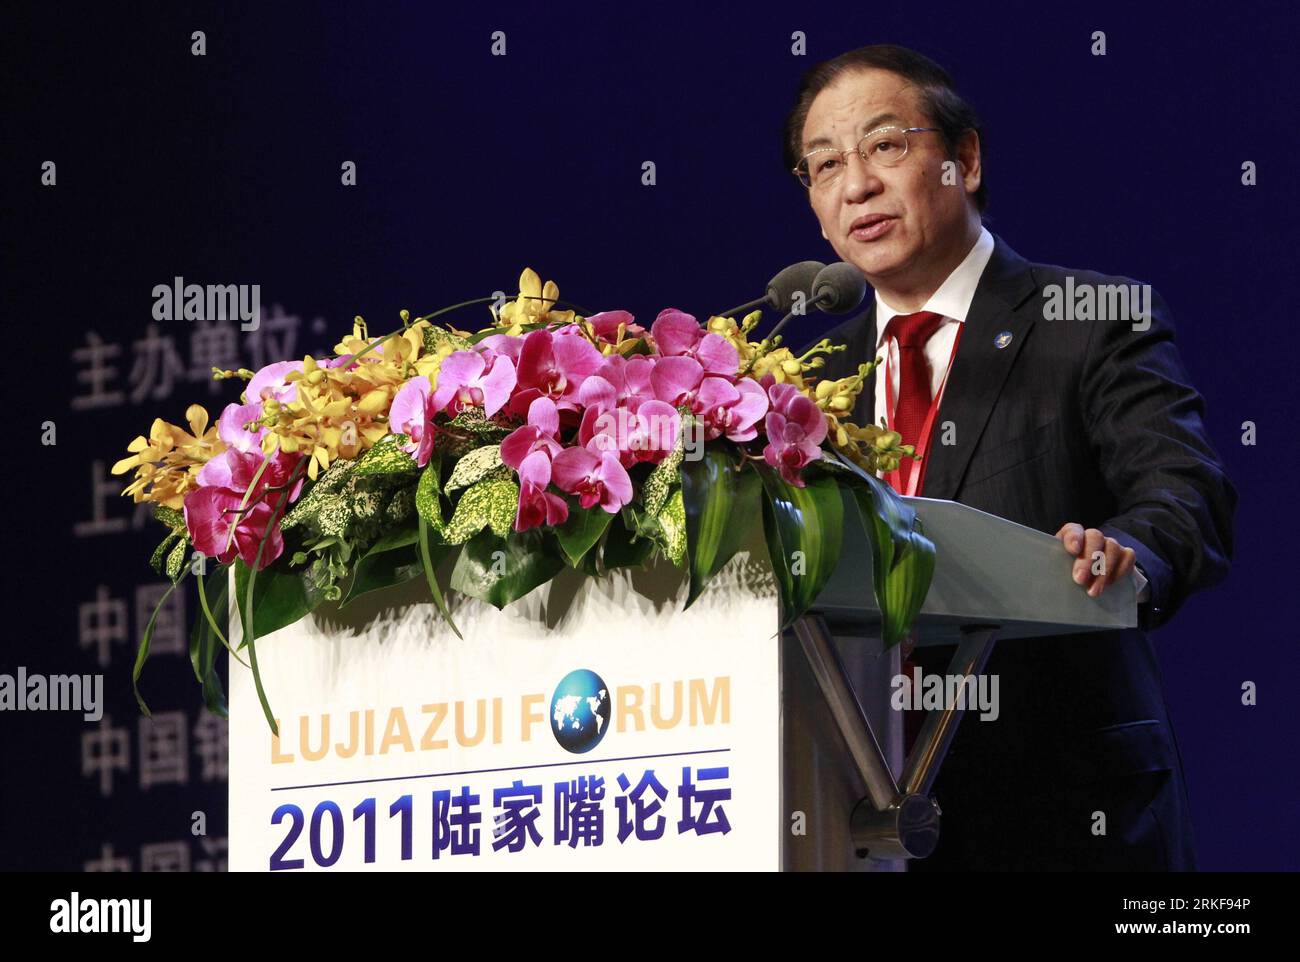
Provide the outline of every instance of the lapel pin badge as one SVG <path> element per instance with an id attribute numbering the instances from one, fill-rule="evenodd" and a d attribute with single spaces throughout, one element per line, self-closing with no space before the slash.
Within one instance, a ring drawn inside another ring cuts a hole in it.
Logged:
<path id="1" fill-rule="evenodd" d="M 996 335 L 994 342 L 995 347 L 1000 350 L 1008 346 L 1011 342 L 1013 338 L 1012 332 L 1005 330 Z"/>

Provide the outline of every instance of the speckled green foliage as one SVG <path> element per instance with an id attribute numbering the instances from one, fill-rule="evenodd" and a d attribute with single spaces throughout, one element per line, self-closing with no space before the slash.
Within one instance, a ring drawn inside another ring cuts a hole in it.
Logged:
<path id="1" fill-rule="evenodd" d="M 356 462 L 355 473 L 360 476 L 398 474 L 414 475 L 420 470 L 419 466 L 411 455 L 400 447 L 409 442 L 409 437 L 399 434 L 390 434 L 380 439 Z"/>
<path id="2" fill-rule="evenodd" d="M 153 512 L 155 518 L 175 531 L 185 532 L 186 528 L 183 511 L 160 505 L 156 505 Z"/>
<path id="3" fill-rule="evenodd" d="M 415 504 L 416 490 L 414 486 L 398 488 L 383 510 L 383 526 L 386 531 L 393 527 L 400 527 L 413 522 L 415 517 Z"/>
<path id="4" fill-rule="evenodd" d="M 449 495 L 456 490 L 469 487 L 502 465 L 500 445 L 494 444 L 478 448 L 461 457 L 453 469 L 443 490 Z"/>
<path id="5" fill-rule="evenodd" d="M 487 526 L 498 536 L 503 537 L 511 530 L 518 508 L 519 488 L 510 470 L 502 465 L 467 489 L 461 497 L 442 535 L 442 540 L 449 544 L 462 544 Z"/>
<path id="6" fill-rule="evenodd" d="M 438 426 L 433 450 L 452 459 L 461 457 L 486 444 L 498 443 L 522 422 L 517 418 L 509 417 L 499 413 L 491 419 L 487 419 L 482 408 L 474 407 L 466 409 L 445 424 Z"/>
<path id="7" fill-rule="evenodd" d="M 183 559 L 185 550 L 190 543 L 183 512 L 161 505 L 156 505 L 153 512 L 156 519 L 171 529 L 156 548 L 150 559 L 150 566 L 160 574 L 166 571 L 171 577 L 171 555 L 180 549 Z M 173 582 L 177 578 L 172 577 Z"/>
<path id="8" fill-rule="evenodd" d="M 684 562 L 687 544 L 685 510 L 682 490 L 679 485 L 669 498 L 666 504 L 657 516 L 661 537 L 657 538 L 663 547 L 666 555 L 673 564 L 680 566 Z"/>
<path id="9" fill-rule="evenodd" d="M 416 489 L 415 506 L 417 512 L 436 535 L 441 536 L 444 524 L 440 494 L 440 460 L 435 458 L 429 462 L 421 475 Z"/>
<path id="10" fill-rule="evenodd" d="M 653 516 L 659 514 L 667 501 L 674 486 L 680 487 L 680 470 L 684 455 L 684 439 L 687 432 L 693 429 L 695 417 L 683 409 L 678 409 L 681 416 L 681 425 L 674 450 L 657 465 L 651 473 L 643 488 L 643 501 L 648 515 Z"/>
<path id="11" fill-rule="evenodd" d="M 443 328 L 433 325 L 424 329 L 424 349 L 426 354 L 436 354 L 444 345 L 449 345 L 454 350 L 461 350 L 468 349 L 470 345 L 465 339 L 457 336 Z"/>
<path id="12" fill-rule="evenodd" d="M 460 433 L 467 433 L 483 441 L 498 440 L 506 435 L 522 422 L 517 418 L 499 412 L 491 419 L 486 418 L 483 408 L 473 407 L 463 411 L 448 422 L 448 427 Z"/>
<path id="13" fill-rule="evenodd" d="M 162 573 L 165 561 L 177 538 L 182 536 L 176 531 L 172 529 L 157 546 L 150 559 L 150 565 L 155 571 Z"/>
<path id="14" fill-rule="evenodd" d="M 372 541 L 393 524 L 411 520 L 414 513 L 415 472 L 403 469 L 381 473 L 375 471 L 363 474 L 359 469 L 362 461 L 335 462 L 298 504 L 289 511 L 282 526 L 282 530 L 299 532 L 307 543 L 332 538 L 358 545 Z M 384 453 L 373 462 L 376 466 L 389 456 Z M 409 461 L 409 455 L 398 451 Z"/>
<path id="15" fill-rule="evenodd" d="M 183 575 L 190 541 L 186 538 L 182 538 L 176 544 L 168 556 L 166 562 L 166 574 L 172 582 L 176 582 Z"/>
<path id="16" fill-rule="evenodd" d="M 330 496 L 338 493 L 346 482 L 356 465 L 355 461 L 338 460 L 334 462 L 317 480 L 297 503 L 289 509 L 281 524 L 282 530 L 287 531 L 312 523 L 320 510 L 323 502 Z"/>

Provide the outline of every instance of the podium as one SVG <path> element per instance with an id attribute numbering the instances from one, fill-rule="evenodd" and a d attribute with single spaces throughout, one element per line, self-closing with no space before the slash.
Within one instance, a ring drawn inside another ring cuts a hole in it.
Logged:
<path id="1" fill-rule="evenodd" d="M 232 870 L 781 870 L 897 871 L 934 849 L 942 817 L 927 795 L 963 711 L 955 705 L 930 714 L 910 758 L 903 759 L 901 714 L 889 707 L 900 651 L 882 652 L 868 543 L 851 522 L 838 568 L 813 609 L 782 633 L 776 584 L 757 517 L 741 549 L 688 609 L 685 573 L 663 560 L 593 578 L 570 569 L 502 611 L 462 595 L 448 600 L 460 637 L 437 615 L 422 577 L 314 613 L 256 641 L 259 666 L 280 733 L 270 733 L 248 669 L 231 659 L 229 677 L 229 865 Z M 978 674 L 997 637 L 1032 637 L 1134 626 L 1137 607 L 1131 583 L 1117 585 L 1091 600 L 1069 577 L 1072 560 L 1053 537 L 953 502 L 909 498 L 937 550 L 936 574 L 917 624 L 919 644 L 956 644 L 950 674 Z M 239 645 L 239 619 L 231 601 L 231 643 Z"/>
<path id="2" fill-rule="evenodd" d="M 871 590 L 872 557 L 866 540 L 846 535 L 839 565 L 809 614 L 799 620 L 782 645 L 784 809 L 805 812 L 824 827 L 818 834 L 785 837 L 782 864 L 786 870 L 904 871 L 907 859 L 925 857 L 937 843 L 942 817 L 928 796 L 964 711 L 960 704 L 929 712 L 910 754 L 904 759 L 902 714 L 890 706 L 891 683 L 902 667 L 900 650 L 882 651 L 879 610 Z M 934 578 L 915 626 L 918 646 L 956 645 L 946 674 L 950 677 L 979 675 L 997 639 L 1034 638 L 1137 626 L 1136 593 L 1131 579 L 1113 585 L 1094 600 L 1069 578 L 1073 562 L 1057 538 L 956 502 L 905 497 L 937 548 Z"/>

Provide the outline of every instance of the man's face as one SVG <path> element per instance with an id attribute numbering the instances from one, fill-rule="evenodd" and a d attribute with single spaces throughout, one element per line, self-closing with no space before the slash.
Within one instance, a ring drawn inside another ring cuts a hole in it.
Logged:
<path id="1" fill-rule="evenodd" d="M 928 276 L 941 268 L 952 270 L 951 253 L 967 241 L 973 210 L 967 195 L 979 186 L 978 140 L 972 131 L 958 151 L 958 166 L 944 185 L 944 149 L 939 132 L 907 133 L 908 152 L 897 166 L 884 168 L 866 164 L 855 151 L 847 154 L 839 177 L 828 185 L 811 187 L 808 197 L 825 236 L 841 259 L 859 267 L 873 287 L 905 288 L 943 281 Z M 816 96 L 807 114 L 802 134 L 802 154 L 822 145 L 842 149 L 854 146 L 865 132 L 889 125 L 905 128 L 934 126 L 920 109 L 916 90 L 902 77 L 884 70 L 866 69 L 846 73 Z M 854 229 L 857 222 L 870 215 L 887 215 L 890 221 L 874 228 Z"/>

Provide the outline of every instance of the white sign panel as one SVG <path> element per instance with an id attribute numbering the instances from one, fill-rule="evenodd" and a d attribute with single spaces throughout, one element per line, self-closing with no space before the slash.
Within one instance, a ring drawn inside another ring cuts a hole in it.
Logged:
<path id="1" fill-rule="evenodd" d="M 458 639 L 439 618 L 422 579 L 358 600 L 340 613 L 331 606 L 256 642 L 259 666 L 281 736 L 272 737 L 247 668 L 230 662 L 230 869 L 235 870 L 549 870 L 581 867 L 601 870 L 780 869 L 780 697 L 776 590 L 761 548 L 758 556 L 738 555 L 688 611 L 681 573 L 664 564 L 648 572 L 618 571 L 598 580 L 568 572 L 502 611 L 458 596 L 451 611 L 464 639 Z M 240 630 L 232 611 L 232 643 Z"/>

